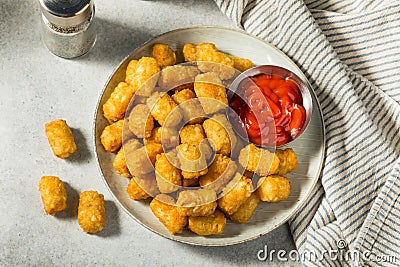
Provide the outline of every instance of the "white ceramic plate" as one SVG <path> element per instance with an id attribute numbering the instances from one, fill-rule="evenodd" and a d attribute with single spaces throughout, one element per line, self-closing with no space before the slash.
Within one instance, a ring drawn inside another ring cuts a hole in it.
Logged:
<path id="1" fill-rule="evenodd" d="M 137 59 L 143 56 L 151 56 L 152 46 L 156 43 L 163 43 L 167 44 L 177 51 L 177 62 L 183 62 L 181 53 L 184 43 L 190 43 L 211 42 L 216 44 L 217 48 L 233 55 L 250 59 L 257 65 L 269 64 L 283 67 L 290 70 L 306 81 L 304 74 L 299 69 L 285 54 L 269 43 L 238 30 L 216 27 L 193 27 L 195 28 L 178 29 L 161 35 L 144 44 L 123 60 L 111 76 L 100 96 L 95 116 L 94 127 L 94 136 L 97 160 L 105 182 L 115 199 L 128 214 L 138 222 L 150 230 L 167 238 L 182 242 L 196 245 L 213 246 L 221 246 L 239 243 L 254 239 L 271 231 L 286 222 L 305 202 L 310 197 L 310 193 L 318 178 L 323 162 L 325 150 L 325 137 L 322 117 L 319 105 L 312 91 L 313 109 L 311 121 L 306 131 L 296 140 L 289 145 L 297 152 L 299 165 L 296 171 L 288 175 L 291 180 L 292 187 L 291 194 L 288 199 L 279 203 L 261 203 L 252 218 L 247 224 L 241 225 L 228 221 L 223 234 L 210 237 L 198 236 L 186 230 L 181 234 L 172 236 L 151 212 L 148 201 L 131 201 L 125 191 L 128 180 L 118 175 L 113 169 L 112 164 L 115 155 L 104 150 L 100 142 L 101 131 L 109 124 L 102 114 L 102 107 L 118 83 L 125 79 L 125 70 L 128 63 L 131 59 Z"/>

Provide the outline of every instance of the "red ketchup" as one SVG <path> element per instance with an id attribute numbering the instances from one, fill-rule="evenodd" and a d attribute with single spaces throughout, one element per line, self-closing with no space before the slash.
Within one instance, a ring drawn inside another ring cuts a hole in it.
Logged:
<path id="1" fill-rule="evenodd" d="M 290 78 L 285 78 L 276 74 L 271 75 L 267 74 L 260 74 L 243 80 L 239 86 L 239 91 L 235 94 L 230 103 L 230 107 L 237 113 L 241 120 L 242 125 L 246 130 L 250 141 L 261 146 L 280 146 L 289 142 L 298 136 L 305 122 L 306 114 L 301 93 L 298 84 Z"/>

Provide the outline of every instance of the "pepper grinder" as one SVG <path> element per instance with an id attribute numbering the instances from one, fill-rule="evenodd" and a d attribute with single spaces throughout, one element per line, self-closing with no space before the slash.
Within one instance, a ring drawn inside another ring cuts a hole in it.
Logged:
<path id="1" fill-rule="evenodd" d="M 49 50 L 54 54 L 60 57 L 67 58 L 72 58 L 80 56 L 88 52 L 95 42 L 96 38 L 96 34 L 94 22 L 94 16 L 95 12 L 94 8 L 94 4 L 92 0 L 39 0 L 41 8 L 42 16 L 43 40 Z"/>

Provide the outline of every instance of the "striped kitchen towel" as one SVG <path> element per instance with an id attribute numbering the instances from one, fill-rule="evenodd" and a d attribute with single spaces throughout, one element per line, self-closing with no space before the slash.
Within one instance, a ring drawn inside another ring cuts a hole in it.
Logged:
<path id="1" fill-rule="evenodd" d="M 377 0 L 215 0 L 220 9 L 241 28 L 271 43 L 286 53 L 304 72 L 315 90 L 322 109 L 326 130 L 326 157 L 320 180 L 308 202 L 289 222 L 295 243 L 303 256 L 303 265 L 308 266 L 400 266 L 400 67 L 400 1 Z"/>

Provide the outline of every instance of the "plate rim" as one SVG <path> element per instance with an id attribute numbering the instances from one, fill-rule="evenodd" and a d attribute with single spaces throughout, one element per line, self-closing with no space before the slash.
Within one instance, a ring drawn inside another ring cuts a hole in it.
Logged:
<path id="1" fill-rule="evenodd" d="M 186 244 L 198 246 L 219 247 L 239 244 L 254 240 L 271 232 L 287 222 L 292 217 L 302 208 L 310 197 L 312 192 L 320 178 L 326 155 L 326 132 L 323 114 L 319 101 L 315 92 L 308 79 L 300 68 L 289 56 L 272 44 L 261 38 L 251 34 L 243 30 L 220 26 L 193 26 L 191 27 L 179 28 L 165 32 L 149 39 L 137 47 L 120 61 L 109 76 L 98 98 L 94 112 L 92 138 L 94 153 L 97 163 L 97 167 L 100 172 L 102 179 L 113 198 L 124 211 L 139 224 L 154 233 L 167 239 Z M 206 244 L 182 240 L 174 238 L 174 236 L 168 236 L 162 233 L 156 231 L 142 222 L 131 213 L 119 200 L 113 192 L 105 178 L 105 175 L 100 165 L 100 161 L 97 152 L 97 148 L 96 137 L 98 112 L 102 98 L 114 74 L 127 59 L 131 58 L 134 53 L 142 47 L 163 36 L 182 31 L 195 30 L 198 29 L 210 29 L 235 32 L 238 33 L 243 34 L 262 42 L 277 51 L 281 55 L 291 62 L 300 74 L 301 78 L 305 81 L 310 90 L 321 118 L 322 132 L 322 141 L 321 145 L 322 157 L 315 176 L 305 196 L 302 200 L 299 200 L 300 204 L 279 222 L 275 224 L 267 230 L 258 234 L 238 241 L 230 242 L 224 242 L 216 244 Z"/>

